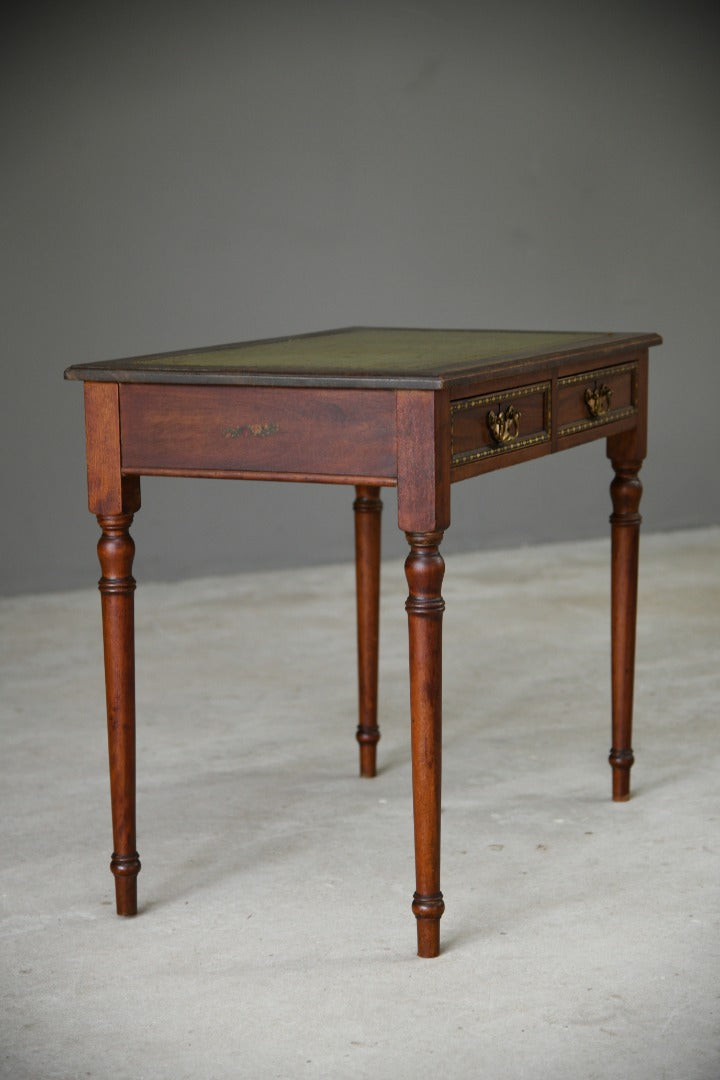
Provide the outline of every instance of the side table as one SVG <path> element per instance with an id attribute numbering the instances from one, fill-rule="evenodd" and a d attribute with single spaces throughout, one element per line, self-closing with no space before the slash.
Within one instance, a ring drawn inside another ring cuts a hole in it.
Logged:
<path id="1" fill-rule="evenodd" d="M 452 483 L 604 437 L 612 466 L 611 567 L 612 791 L 615 801 L 629 799 L 639 526 L 640 468 L 646 452 L 648 349 L 662 341 L 658 334 L 351 328 L 306 335 L 72 366 L 65 378 L 84 381 L 89 508 L 100 524 L 99 556 L 114 850 L 111 861 L 118 915 L 136 915 L 139 859 L 136 849 L 134 639 L 131 521 L 140 504 L 140 476 L 155 475 L 336 483 L 354 485 L 358 637 L 360 773 L 373 777 L 379 733 L 377 718 L 378 634 L 381 487 L 397 486 L 398 522 L 411 548 L 407 560 L 411 735 L 416 881 L 413 903 L 420 956 L 437 956 L 444 902 L 440 887 L 441 699 L 444 563 L 438 547 L 449 524 Z"/>

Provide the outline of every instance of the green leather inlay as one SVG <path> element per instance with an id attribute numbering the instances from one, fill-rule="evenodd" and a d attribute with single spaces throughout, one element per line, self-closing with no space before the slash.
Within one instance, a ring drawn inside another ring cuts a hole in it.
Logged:
<path id="1" fill-rule="evenodd" d="M 538 361 L 547 356 L 570 356 L 582 350 L 583 354 L 597 354 L 598 362 L 612 348 L 646 347 L 661 341 L 656 335 L 579 332 L 376 328 L 360 327 L 284 338 L 253 341 L 73 366 L 66 371 L 67 378 L 126 382 L 143 381 L 194 383 L 234 383 L 263 385 L 433 388 L 518 363 Z"/>
<path id="2" fill-rule="evenodd" d="M 139 367 L 187 368 L 208 367 L 227 369 L 256 369 L 306 372 L 310 370 L 345 369 L 383 373 L 441 373 L 447 369 L 528 351 L 548 351 L 570 347 L 575 343 L 594 338 L 599 340 L 612 335 L 565 332 L 532 332 L 358 329 L 350 331 L 289 338 L 273 341 L 243 344 L 157 357 L 139 358 L 133 365 Z"/>

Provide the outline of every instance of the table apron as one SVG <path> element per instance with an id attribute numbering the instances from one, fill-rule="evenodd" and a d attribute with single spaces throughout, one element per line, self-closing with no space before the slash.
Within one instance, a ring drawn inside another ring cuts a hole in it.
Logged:
<path id="1" fill-rule="evenodd" d="M 397 466 L 395 393 L 391 391 L 254 387 L 121 384 L 120 389 L 121 460 L 123 473 L 247 477 L 257 474 L 285 479 L 341 480 L 357 476 L 394 482 Z"/>

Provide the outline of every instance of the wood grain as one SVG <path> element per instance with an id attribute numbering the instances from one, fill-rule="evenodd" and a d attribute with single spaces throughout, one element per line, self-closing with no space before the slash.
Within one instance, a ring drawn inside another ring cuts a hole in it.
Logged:
<path id="1" fill-rule="evenodd" d="M 127 473 L 198 470 L 232 472 L 282 473 L 369 476 L 394 478 L 396 470 L 396 437 L 394 392 L 237 387 L 126 385 L 119 387 L 122 424 L 122 469 Z"/>

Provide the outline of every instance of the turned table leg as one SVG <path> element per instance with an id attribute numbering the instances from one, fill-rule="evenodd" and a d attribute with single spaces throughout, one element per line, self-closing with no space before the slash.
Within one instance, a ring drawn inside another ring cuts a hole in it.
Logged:
<path id="1" fill-rule="evenodd" d="M 356 735 L 359 744 L 360 776 L 373 778 L 376 774 L 376 748 L 381 735 L 377 721 L 378 686 L 380 559 L 381 518 L 382 506 L 379 487 L 356 486 L 356 498 L 353 505 L 355 529 L 358 675 L 359 707 L 359 720 Z"/>
<path id="2" fill-rule="evenodd" d="M 630 770 L 634 761 L 632 746 L 632 726 L 636 625 L 640 515 L 638 511 L 642 490 L 638 474 L 642 461 L 611 458 L 615 476 L 611 486 L 613 513 L 611 517 L 611 639 L 612 683 L 612 747 L 609 757 L 613 778 L 612 789 L 614 801 L 627 801 L 630 796 Z"/>
<path id="3" fill-rule="evenodd" d="M 135 804 L 135 697 L 134 674 L 134 621 L 133 596 L 135 581 L 131 573 L 135 546 L 129 532 L 133 513 L 97 515 L 103 533 L 97 546 L 102 575 L 98 584 L 101 595 L 113 836 L 114 847 L 110 867 L 115 877 L 116 905 L 118 915 L 135 915 L 137 911 L 137 875 L 141 867 L 136 847 Z"/>
<path id="4" fill-rule="evenodd" d="M 405 605 L 408 616 L 409 640 L 413 804 L 414 811 L 416 886 L 412 908 L 417 920 L 418 956 L 433 957 L 439 954 L 439 929 L 444 903 L 440 887 L 440 824 L 442 725 L 442 621 L 444 606 L 441 589 L 445 565 L 438 549 L 443 532 L 406 533 L 411 549 L 404 566 L 410 593 Z"/>

